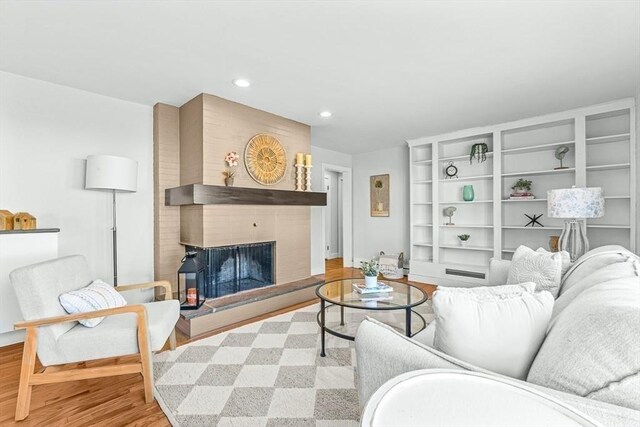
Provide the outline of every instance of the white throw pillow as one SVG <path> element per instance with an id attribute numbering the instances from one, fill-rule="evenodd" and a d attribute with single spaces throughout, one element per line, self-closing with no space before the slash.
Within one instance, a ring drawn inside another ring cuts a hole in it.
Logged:
<path id="1" fill-rule="evenodd" d="M 99 279 L 94 281 L 89 285 L 80 289 L 61 294 L 59 298 L 60 303 L 66 312 L 70 314 L 90 312 L 105 309 L 118 307 L 126 305 L 126 301 L 120 293 L 115 290 L 113 286 Z M 83 325 L 87 327 L 96 327 L 105 317 L 100 317 L 96 318 L 78 320 Z"/>
<path id="2" fill-rule="evenodd" d="M 545 291 L 533 293 L 536 286 L 533 282 L 524 284 L 489 287 L 465 288 L 450 288 L 440 287 L 433 293 L 433 307 L 436 319 L 434 347 L 451 356 L 485 369 L 519 379 L 525 379 L 536 354 L 544 339 L 551 316 L 554 300 L 551 294 Z"/>
<path id="3" fill-rule="evenodd" d="M 536 290 L 541 291 L 545 290 L 550 292 L 555 299 L 558 295 L 562 276 L 562 257 L 560 253 L 541 252 L 537 252 L 525 246 L 520 246 L 516 250 L 513 256 L 508 275 L 507 284 L 516 284 L 526 282 L 534 282 L 536 285 Z"/>
<path id="4" fill-rule="evenodd" d="M 565 251 L 551 252 L 541 247 L 536 250 L 536 252 L 550 255 L 555 254 L 559 254 L 561 258 L 562 267 L 561 276 L 564 277 L 565 273 L 570 269 L 572 265 L 570 256 L 569 252 Z"/>

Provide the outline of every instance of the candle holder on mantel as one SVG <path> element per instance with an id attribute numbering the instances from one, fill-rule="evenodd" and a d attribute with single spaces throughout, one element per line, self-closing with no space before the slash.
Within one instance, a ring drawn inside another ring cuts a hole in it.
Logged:
<path id="1" fill-rule="evenodd" d="M 295 165 L 296 171 L 296 191 L 304 191 L 303 186 L 303 170 L 304 166 L 305 165 L 296 163 Z"/>
<path id="2" fill-rule="evenodd" d="M 305 186 L 305 190 L 303 191 L 311 192 L 311 171 L 312 165 L 305 165 L 304 167 L 305 169 L 306 175 Z"/>

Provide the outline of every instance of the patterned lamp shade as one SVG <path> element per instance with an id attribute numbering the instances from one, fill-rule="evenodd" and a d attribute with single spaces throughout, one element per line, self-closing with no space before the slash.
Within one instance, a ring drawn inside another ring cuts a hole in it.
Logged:
<path id="1" fill-rule="evenodd" d="M 574 188 L 550 190 L 547 193 L 548 216 L 552 218 L 580 219 L 597 218 L 604 216 L 604 200 L 602 188 L 598 187 L 586 188 Z"/>

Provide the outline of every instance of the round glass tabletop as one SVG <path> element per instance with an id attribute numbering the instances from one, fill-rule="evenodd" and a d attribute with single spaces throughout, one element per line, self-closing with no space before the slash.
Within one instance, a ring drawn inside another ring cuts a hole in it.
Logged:
<path id="1" fill-rule="evenodd" d="M 347 307 L 371 310 L 391 310 L 404 309 L 416 306 L 425 302 L 428 298 L 427 293 L 415 286 L 409 284 L 387 280 L 379 280 L 378 282 L 391 287 L 392 292 L 370 293 L 360 293 L 353 289 L 357 285 L 364 286 L 364 278 L 348 278 L 327 282 L 316 289 L 316 295 L 323 300 L 332 304 Z"/>

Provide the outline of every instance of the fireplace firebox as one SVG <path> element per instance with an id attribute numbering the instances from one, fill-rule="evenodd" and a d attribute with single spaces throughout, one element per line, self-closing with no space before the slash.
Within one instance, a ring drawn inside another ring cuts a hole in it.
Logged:
<path id="1" fill-rule="evenodd" d="M 202 248 L 193 246 L 187 246 L 186 251 L 193 251 L 197 253 L 198 261 L 205 265 L 205 297 L 210 298 L 215 298 L 248 290 L 264 287 L 274 284 L 275 274 L 275 242 L 264 242 L 262 243 L 240 244 L 231 246 Z"/>

